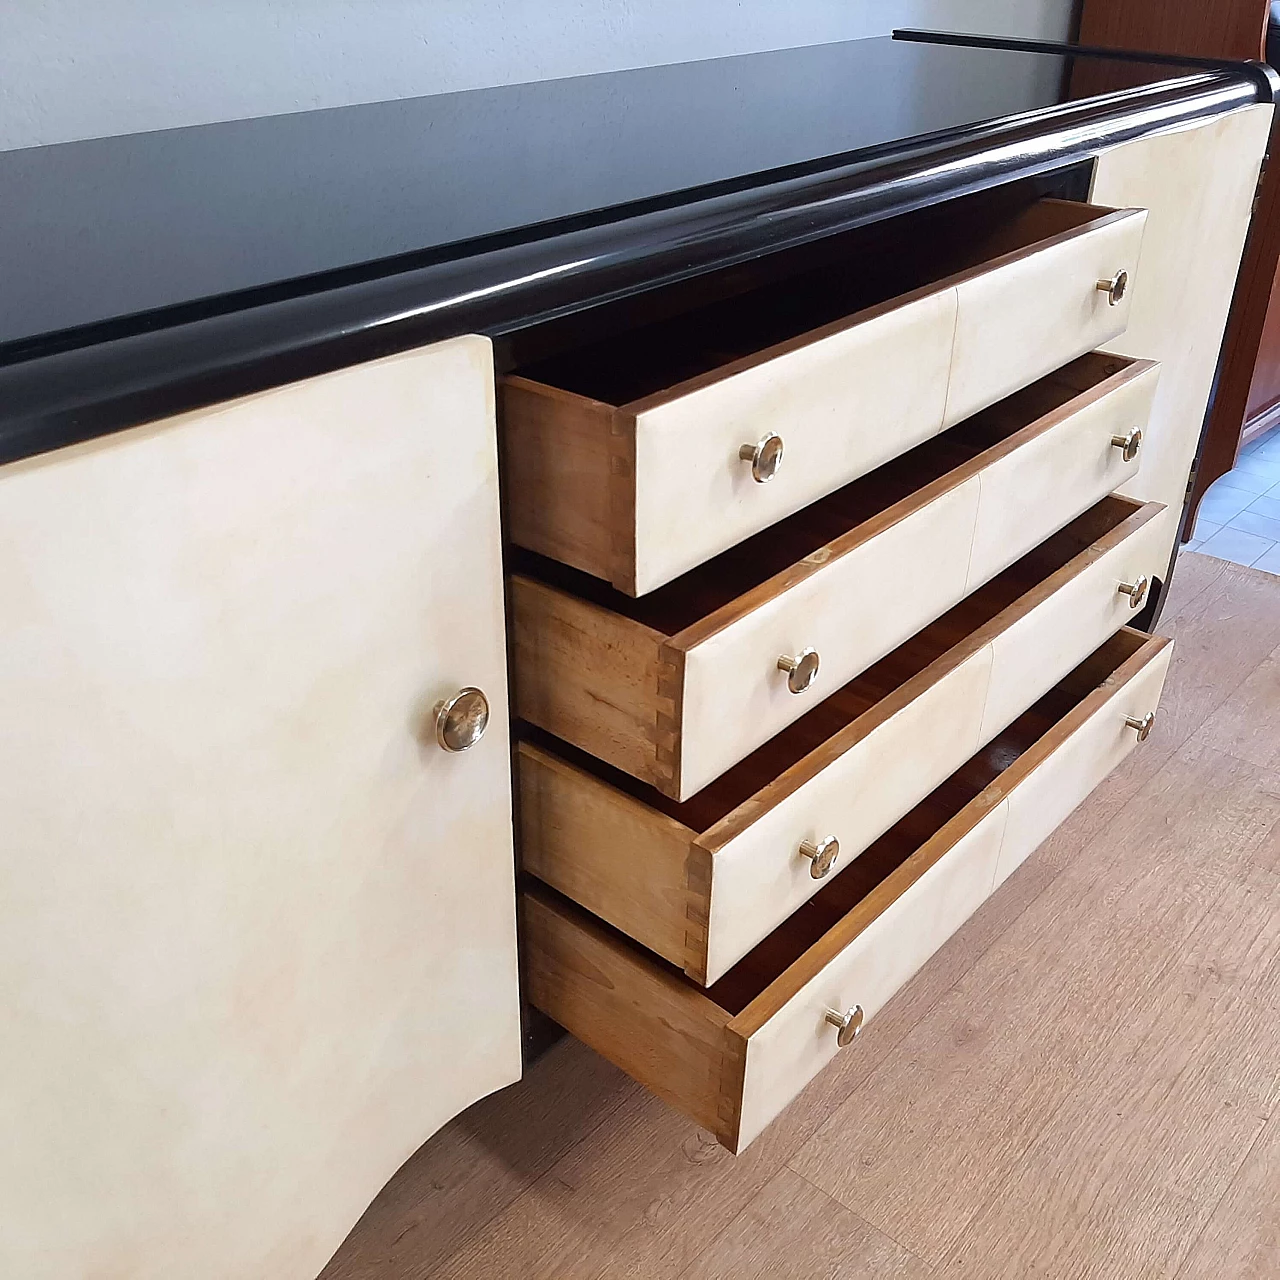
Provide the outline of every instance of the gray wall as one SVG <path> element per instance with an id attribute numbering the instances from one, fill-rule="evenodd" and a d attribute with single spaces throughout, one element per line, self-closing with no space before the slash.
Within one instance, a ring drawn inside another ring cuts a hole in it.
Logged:
<path id="1" fill-rule="evenodd" d="M 1071 0 L 218 0 L 0 0 L 0 150 L 161 128 L 819 43 L 886 33 L 897 25 L 1062 39 L 1070 22 Z"/>

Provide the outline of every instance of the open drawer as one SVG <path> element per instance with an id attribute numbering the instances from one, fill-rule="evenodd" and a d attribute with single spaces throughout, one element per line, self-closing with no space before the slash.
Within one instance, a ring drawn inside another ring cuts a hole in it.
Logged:
<path id="1" fill-rule="evenodd" d="M 502 380 L 500 393 L 509 531 L 515 543 L 604 579 L 626 594 L 642 595 L 1124 331 L 1146 215 L 1142 210 L 1111 211 L 1068 201 L 1042 200 L 990 227 L 940 223 L 924 234 L 914 224 L 839 265 L 794 278 L 588 346 Z"/>
<path id="2" fill-rule="evenodd" d="M 704 984 L 713 983 L 834 875 L 842 874 L 870 844 L 1128 621 L 1134 597 L 1119 588 L 1135 584 L 1140 602 L 1150 577 L 1162 569 L 1162 507 L 1110 496 L 823 702 L 688 801 L 680 803 L 527 726 L 516 753 L 522 866 Z"/>
<path id="3" fill-rule="evenodd" d="M 1083 357 L 637 601 L 559 563 L 518 551 L 513 555 L 512 604 L 516 715 L 679 800 L 688 798 L 806 712 L 809 706 L 874 663 L 1131 476 L 1139 464 L 1138 435 L 1149 411 L 1158 371 L 1151 363 L 1095 354 Z"/>
<path id="4" fill-rule="evenodd" d="M 527 996 L 537 1008 L 710 1130 L 733 1152 L 744 1149 L 950 936 L 1055 825 L 1147 735 L 1168 666 L 1171 642 L 1125 629 L 1117 634 L 885 834 L 853 866 L 800 908 L 707 991 L 536 880 L 522 896 Z"/>

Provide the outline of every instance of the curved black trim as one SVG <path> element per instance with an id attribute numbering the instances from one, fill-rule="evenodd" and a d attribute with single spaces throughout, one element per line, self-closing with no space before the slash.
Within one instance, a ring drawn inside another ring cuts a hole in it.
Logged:
<path id="1" fill-rule="evenodd" d="M 497 336 L 958 196 L 1058 169 L 1137 136 L 1263 100 L 1255 77 L 1233 66 L 936 134 L 780 180 L 768 174 L 750 187 L 396 273 L 60 352 L 0 368 L 0 463 L 363 360 L 470 331 Z"/>
<path id="2" fill-rule="evenodd" d="M 984 36 L 920 29 L 894 29 L 892 39 L 908 42 L 1046 54 L 1184 68 L 1237 71 L 1250 77 L 1258 88 L 1260 102 L 1275 102 L 1280 94 L 1280 74 L 1262 61 L 1212 58 L 1007 37 Z"/>

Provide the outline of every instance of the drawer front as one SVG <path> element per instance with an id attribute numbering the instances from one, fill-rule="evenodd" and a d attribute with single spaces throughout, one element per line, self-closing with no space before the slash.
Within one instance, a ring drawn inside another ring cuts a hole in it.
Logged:
<path id="1" fill-rule="evenodd" d="M 962 598 L 979 495 L 979 477 L 973 476 L 836 560 L 704 638 L 695 637 L 685 654 L 681 795 L 691 795 L 803 713 L 825 691 L 839 687 Z M 791 694 L 778 657 L 797 654 L 808 647 L 820 655 L 819 677 L 807 693 Z"/>
<path id="2" fill-rule="evenodd" d="M 1133 748 L 1138 737 L 1125 718 L 1155 710 L 1172 650 L 1168 641 L 1152 640 L 1115 676 L 1026 753 L 988 792 L 995 806 L 958 838 L 950 839 L 946 827 L 928 844 L 949 846 L 926 872 L 882 909 L 798 989 L 789 970 L 727 1026 L 731 1048 L 743 1065 L 736 1131 L 732 1120 L 722 1137 L 736 1151 L 746 1146 L 838 1052 L 835 1031 L 825 1020 L 825 1011 L 861 1008 L 869 1020 L 1001 883 Z M 802 968 L 838 932 L 839 925 L 792 968 Z M 963 812 L 948 827 L 964 823 Z"/>
<path id="3" fill-rule="evenodd" d="M 1146 423 L 1160 369 L 1154 364 L 1138 363 L 1012 437 L 974 475 L 748 613 L 707 622 L 705 638 L 697 625 L 676 639 L 685 654 L 681 795 L 689 796 L 808 709 L 807 700 L 844 683 L 1102 498 L 1135 471 L 1141 454 L 1127 463 L 1112 439 Z M 822 660 L 815 688 L 803 695 L 792 695 L 776 665 L 779 657 L 814 648 Z"/>
<path id="4" fill-rule="evenodd" d="M 714 859 L 708 916 L 705 982 L 712 983 L 823 885 L 809 874 L 809 861 L 798 853 L 800 842 L 836 835 L 842 848 L 832 875 L 846 869 L 866 847 L 1131 619 L 1130 598 L 1118 590 L 1118 582 L 1160 569 L 1161 521 L 1150 519 L 1097 558 L 936 681 L 925 683 L 927 671 L 892 697 L 896 705 L 882 720 L 807 781 L 769 807 L 744 830 L 718 843 L 714 827 L 703 840 Z M 757 796 L 762 807 L 770 805 L 768 788 Z"/>
<path id="5" fill-rule="evenodd" d="M 1128 719 L 1140 720 L 1157 709 L 1172 655 L 1172 645 L 1167 645 L 1065 742 L 1011 794 L 1006 838 L 1001 849 L 995 884 L 1001 884 L 1108 774 L 1132 752 L 1140 739 Z"/>
<path id="6" fill-rule="evenodd" d="M 715 851 L 707 935 L 707 984 L 712 983 L 825 884 L 810 874 L 810 862 L 798 852 L 801 841 L 837 836 L 842 848 L 833 875 L 845 870 L 858 855 L 977 749 L 991 667 L 990 646 L 983 646 L 949 673 L 902 706 L 803 785 L 771 808 L 742 833 Z"/>
<path id="7" fill-rule="evenodd" d="M 1147 425 L 1160 370 L 1149 364 L 1134 377 L 1062 416 L 1060 421 L 1000 459 L 982 473 L 982 489 L 971 557 L 968 586 L 971 591 L 1011 564 L 1037 542 L 1063 526 L 1138 473 L 1141 449 L 1126 463 L 1123 450 L 1112 441 Z"/>
<path id="8" fill-rule="evenodd" d="M 956 313 L 956 290 L 945 289 L 875 316 L 635 414 L 635 594 L 640 596 L 939 432 L 942 426 Z M 767 483 L 754 480 L 751 461 L 740 458 L 740 449 L 773 434 L 783 438 L 782 465 Z"/>
<path id="9" fill-rule="evenodd" d="M 733 1148 L 743 1150 L 798 1094 L 804 1086 L 840 1052 L 834 1030 L 825 1020 L 826 1009 L 845 1011 L 860 1004 L 867 1019 L 873 1017 L 990 895 L 1002 847 L 1009 803 L 1006 799 L 991 811 L 865 929 L 839 955 L 746 1039 L 744 1073 Z"/>
<path id="10" fill-rule="evenodd" d="M 1131 607 L 1131 597 L 1121 592 L 1118 587 L 1164 571 L 1165 521 L 1151 518 L 1122 542 L 1106 551 L 1035 610 L 1029 612 L 992 640 L 992 672 L 979 741 L 986 743 L 1109 637 L 1131 621 L 1137 611 Z"/>
<path id="11" fill-rule="evenodd" d="M 997 776 L 1002 747 L 977 770 L 965 808 L 937 810 L 940 826 L 918 846 L 900 845 L 901 861 L 857 900 L 837 924 L 799 953 L 781 941 L 782 953 L 799 955 L 785 969 L 761 973 L 745 992 L 739 977 L 705 992 L 535 882 L 525 896 L 528 997 L 536 1006 L 716 1134 L 730 1150 L 742 1151 L 840 1050 L 826 1013 L 862 1009 L 863 1020 L 873 1017 L 1050 831 L 1138 741 L 1125 719 L 1153 710 L 1168 666 L 1170 642 L 1126 632 L 1111 639 L 1063 689 L 1077 688 L 1072 708 Z M 756 952 L 746 967 L 766 965 L 777 947 Z"/>
<path id="12" fill-rule="evenodd" d="M 956 423 L 1085 352 L 1109 343 L 1125 330 L 1146 217 L 1145 210 L 1123 210 L 1090 228 L 1002 264 L 999 269 L 970 277 L 959 284 L 956 335 L 946 413 L 946 426 Z M 1130 284 L 1117 306 L 1096 285 L 1127 270 Z"/>

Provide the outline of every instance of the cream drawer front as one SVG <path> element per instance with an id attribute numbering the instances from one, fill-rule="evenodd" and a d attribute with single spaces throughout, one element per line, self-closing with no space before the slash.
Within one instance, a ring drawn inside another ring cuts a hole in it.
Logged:
<path id="1" fill-rule="evenodd" d="M 1172 645 L 1167 645 L 1072 735 L 1056 747 L 1051 756 L 1011 795 L 1008 827 L 997 870 L 996 884 L 1001 884 L 1108 774 L 1138 746 L 1140 731 L 1132 724 L 1156 713 L 1172 654 Z"/>
<path id="2" fill-rule="evenodd" d="M 970 590 L 1005 568 L 1034 544 L 1131 479 L 1137 473 L 1141 459 L 1141 445 L 1127 461 L 1125 447 L 1112 441 L 1134 439 L 1132 433 L 1146 428 L 1159 376 L 1159 366 L 1146 364 L 1133 378 L 1062 414 L 1058 422 L 983 471 L 979 511 L 975 529 L 968 581 Z"/>
<path id="3" fill-rule="evenodd" d="M 812 906 L 792 917 L 706 992 L 603 927 L 576 906 L 535 883 L 524 898 L 529 999 L 561 1024 L 715 1132 L 730 1150 L 741 1151 L 839 1051 L 841 1035 L 827 1016 L 850 1014 L 856 1027 L 874 1015 L 992 892 L 1009 864 L 1015 865 L 1106 773 L 1138 737 L 1124 719 L 1139 709 L 1153 709 L 1168 661 L 1169 642 L 1126 630 L 1113 637 L 1018 725 L 1010 728 L 881 840 L 866 873 L 837 877 Z M 1028 725 L 1044 726 L 1040 736 L 1030 741 Z M 1069 707 L 1055 723 L 1048 708 Z"/>
<path id="4" fill-rule="evenodd" d="M 1155 709 L 1172 648 L 1167 640 L 1147 640 L 1123 666 L 1005 772 L 999 785 L 973 802 L 973 813 L 992 805 L 975 820 L 964 812 L 914 855 L 931 864 L 907 889 L 881 910 L 798 991 L 785 978 L 761 994 L 727 1029 L 745 1041 L 743 1084 L 733 1149 L 743 1149 L 835 1055 L 839 1045 L 824 1012 L 860 1008 L 868 1021 L 1080 801 L 1120 762 L 1137 741 L 1136 732 L 1124 723 L 1133 706 Z M 849 917 L 830 933 L 854 932 Z"/>
<path id="5" fill-rule="evenodd" d="M 859 854 L 976 750 L 991 667 L 990 646 L 983 645 L 887 718 L 807 782 L 763 813 L 747 830 L 717 847 L 718 832 L 713 828 L 706 841 L 710 865 L 705 982 L 713 983 L 824 884 L 812 876 L 810 861 L 798 852 L 803 840 L 816 844 L 834 834 L 841 848 L 831 874 L 841 874 Z"/>
<path id="6" fill-rule="evenodd" d="M 664 339 L 662 321 L 501 381 L 510 535 L 516 544 L 610 582 L 628 596 L 644 595 L 1121 332 L 1128 302 L 1111 307 L 1083 272 L 1140 242 L 1142 211 L 1115 212 L 1062 201 L 1043 201 L 938 260 L 947 264 L 939 278 L 915 288 L 923 267 L 903 268 L 910 291 L 730 360 L 722 349 L 745 341 L 738 330 L 776 333 L 778 308 L 803 314 L 808 304 L 830 315 L 832 280 L 811 300 L 748 293 L 736 301 L 733 323 L 717 312 L 691 331 L 687 315 L 668 324 L 685 326 Z M 922 256 L 917 242 L 900 253 L 904 265 Z M 772 452 L 755 459 L 751 448 L 770 438 Z M 704 373 L 667 380 L 703 363 Z M 993 324 L 990 311 L 1015 311 Z"/>
<path id="7" fill-rule="evenodd" d="M 635 412 L 634 594 L 642 595 L 940 431 L 946 396 L 956 308 L 956 291 L 948 289 L 888 311 L 666 403 Z M 754 480 L 752 464 L 740 457 L 740 448 L 779 435 L 784 445 L 782 464 L 766 484 Z"/>
<path id="8" fill-rule="evenodd" d="M 1130 422 L 1147 402 L 1157 368 L 1151 363 L 1093 353 L 750 539 L 643 600 L 634 600 L 544 560 L 512 579 L 517 707 L 520 717 L 683 801 L 940 615 L 1097 500 L 1109 481 L 1112 426 Z M 790 680 L 780 666 L 809 652 L 818 667 L 808 684 Z M 975 533 L 981 527 L 987 562 L 975 559 Z M 998 552 L 988 547 L 998 533 L 1005 541 Z"/>
<path id="9" fill-rule="evenodd" d="M 1111 499 L 1062 535 L 1058 557 L 1015 571 L 1028 590 L 1008 606 L 1009 587 L 998 581 L 965 603 L 965 631 L 947 617 L 918 634 L 876 671 L 839 690 L 818 711 L 828 737 L 815 746 L 805 726 L 766 745 L 695 801 L 675 806 L 648 788 L 628 794 L 618 776 L 580 757 L 575 765 L 553 743 L 521 742 L 517 752 L 523 861 L 527 870 L 677 966 L 701 985 L 713 983 L 835 876 L 844 873 L 868 846 L 1127 621 L 1129 600 L 1116 589 L 1117 565 L 1158 567 L 1159 503 L 1136 509 L 1124 499 Z M 817 877 L 801 846 L 816 848 L 830 837 L 839 842 L 834 861 Z M 1081 536 L 1095 540 L 1072 556 Z"/>
<path id="10" fill-rule="evenodd" d="M 1062 235 L 1057 242 L 1011 260 L 999 270 L 977 275 L 960 283 L 956 335 L 946 413 L 946 425 L 954 424 L 1083 353 L 1107 344 L 1125 331 L 1146 219 L 1146 210 L 1122 210 L 1080 232 Z M 1097 284 L 1127 272 L 1125 294 L 1115 306 Z"/>
<path id="11" fill-rule="evenodd" d="M 950 845 L 946 853 L 899 897 L 889 903 L 879 915 L 808 982 L 756 1028 L 744 1034 L 744 1071 L 733 1148 L 742 1151 L 799 1093 L 841 1050 L 833 1027 L 825 1020 L 826 1009 L 844 1012 L 857 1005 L 869 1021 L 990 895 L 1001 850 L 1009 802 L 1005 799 Z"/>
<path id="12" fill-rule="evenodd" d="M 686 639 L 679 794 L 693 794 L 800 715 L 819 688 L 836 689 L 958 601 L 963 595 L 981 481 L 974 476 L 754 610 L 703 637 L 695 632 Z M 781 655 L 797 655 L 808 648 L 820 654 L 819 685 L 806 694 L 793 694 L 777 662 Z M 903 566 L 915 566 L 909 576 Z"/>
<path id="13" fill-rule="evenodd" d="M 1025 614 L 992 640 L 992 672 L 979 741 L 989 741 L 1064 674 L 1086 658 L 1106 638 L 1128 623 L 1141 610 L 1133 607 L 1134 597 L 1119 590 L 1122 585 L 1136 585 L 1165 571 L 1163 522 L 1150 518 L 1122 541 L 1099 550 L 1088 566 L 1064 584 L 1043 605 Z M 1150 504 L 1157 511 L 1164 509 L 1157 504 Z"/>

